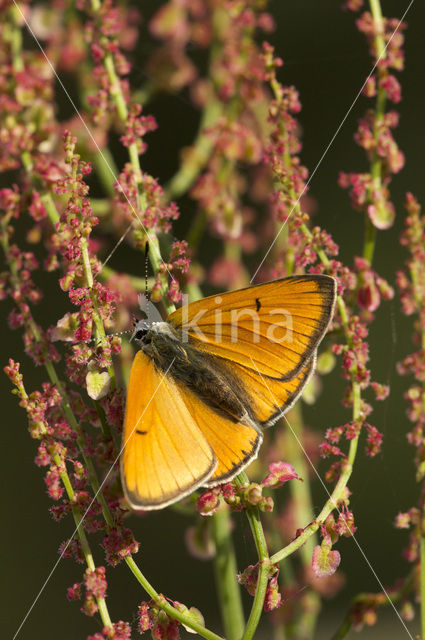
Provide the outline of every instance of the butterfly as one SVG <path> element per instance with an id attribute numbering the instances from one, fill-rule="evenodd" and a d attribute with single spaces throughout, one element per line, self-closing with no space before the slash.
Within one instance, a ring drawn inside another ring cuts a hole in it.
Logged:
<path id="1" fill-rule="evenodd" d="M 202 486 L 210 487 L 230 480 L 255 459 L 262 441 L 263 429 L 273 424 L 294 404 L 314 371 L 317 348 L 332 318 L 336 297 L 336 281 L 327 275 L 307 275 L 286 278 L 202 299 L 184 306 L 169 315 L 165 321 L 140 320 L 135 324 L 133 338 L 140 347 L 135 356 L 131 369 L 127 394 L 121 461 L 121 475 L 124 494 L 132 509 L 150 510 L 163 508 L 183 498 Z"/>

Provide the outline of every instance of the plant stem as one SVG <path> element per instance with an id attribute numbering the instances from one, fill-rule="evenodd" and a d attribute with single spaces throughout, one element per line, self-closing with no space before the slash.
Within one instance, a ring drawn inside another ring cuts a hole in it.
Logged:
<path id="1" fill-rule="evenodd" d="M 177 173 L 171 179 L 165 188 L 164 194 L 167 201 L 181 197 L 192 185 L 206 164 L 211 153 L 214 147 L 212 136 L 205 133 L 205 130 L 214 125 L 219 118 L 222 112 L 222 106 L 217 100 L 213 99 L 208 101 L 202 115 L 197 136 L 186 158 L 182 163 Z"/>
<path id="2" fill-rule="evenodd" d="M 330 497 L 326 502 L 316 519 L 296 538 L 288 545 L 276 553 L 270 558 L 270 562 L 274 564 L 281 561 L 298 549 L 315 533 L 333 510 L 337 507 L 338 503 L 343 497 L 345 489 L 352 473 L 357 451 L 359 436 L 351 440 L 347 458 L 344 462 L 341 470 L 341 474 Z M 353 420 L 357 421 L 360 415 L 360 387 L 357 383 L 353 383 Z M 345 309 L 344 301 L 341 298 L 341 308 Z"/>
<path id="3" fill-rule="evenodd" d="M 76 498 L 74 490 L 66 468 L 66 462 L 47 444 L 47 448 L 58 470 L 59 476 L 67 494 L 76 527 L 76 531 L 79 538 L 82 551 L 88 568 L 93 572 L 96 567 L 86 533 L 83 527 L 83 516 L 79 507 L 76 502 Z M 108 609 L 104 598 L 100 598 L 96 597 L 96 601 L 103 624 L 103 626 L 112 627 L 112 624 Z M 28 396 L 22 382 L 22 385 L 18 391 L 21 401 L 29 402 Z M 38 423 L 43 435 L 47 436 L 47 430 L 42 423 Z"/>
<path id="4" fill-rule="evenodd" d="M 92 153 L 92 161 L 98 176 L 108 196 L 111 197 L 115 195 L 114 185 L 119 172 L 114 158 L 109 148 L 105 146 L 102 149 L 102 153 Z M 108 202 L 108 211 L 110 211 L 110 205 Z"/>
<path id="5" fill-rule="evenodd" d="M 58 468 L 60 477 L 65 489 L 70 502 L 75 523 L 81 546 L 88 568 L 93 572 L 96 568 L 90 546 L 82 523 L 83 519 L 81 511 L 75 504 L 75 494 L 68 475 L 60 458 L 57 454 L 53 454 L 54 461 Z M 104 598 L 96 598 L 96 600 L 101 618 L 104 626 L 112 627 L 112 623 L 109 614 L 107 606 Z"/>
<path id="6" fill-rule="evenodd" d="M 232 540 L 230 512 L 227 506 L 223 505 L 212 518 L 212 532 L 216 548 L 216 556 L 214 561 L 216 582 L 225 634 L 227 640 L 237 640 L 242 637 L 245 625 L 240 589 L 237 580 L 237 567 L 234 546 Z"/>
<path id="7" fill-rule="evenodd" d="M 137 211 L 133 211 L 134 216 L 140 223 L 149 241 L 150 250 L 149 257 L 155 274 L 159 274 L 162 261 L 160 252 L 158 239 L 152 229 L 147 230 L 144 228 L 139 215 L 146 210 L 148 203 L 146 195 L 141 188 L 141 176 L 142 174 L 137 143 L 133 142 L 128 147 L 128 152 L 130 161 L 137 184 Z M 116 71 L 113 54 L 107 50 L 103 59 L 103 63 L 108 76 L 110 85 L 109 90 L 110 96 L 114 103 L 118 116 L 123 123 L 127 121 L 129 114 L 127 104 L 122 87 L 120 79 Z M 166 295 L 168 290 L 168 285 L 165 280 L 161 280 L 161 285 L 160 289 L 162 300 L 168 314 L 175 310 L 174 304 L 169 301 Z M 98 13 L 101 6 L 100 0 L 91 0 L 91 4 L 93 12 Z"/>
<path id="8" fill-rule="evenodd" d="M 237 581 L 237 568 L 235 552 L 232 539 L 231 520 L 229 510 L 224 504 L 212 518 L 212 533 L 216 548 L 216 556 L 214 561 L 215 577 L 223 623 L 227 640 L 237 640 L 242 637 L 245 625 L 243 609 L 239 585 Z M 202 292 L 198 289 L 189 292 L 191 302 L 202 297 Z"/>
<path id="9" fill-rule="evenodd" d="M 215 124 L 223 113 L 223 104 L 213 95 L 207 102 L 202 114 L 197 136 L 190 152 L 182 163 L 181 167 L 169 182 L 165 189 L 165 195 L 168 200 L 179 197 L 185 193 L 192 185 L 206 164 L 214 148 L 212 137 L 204 132 Z M 207 74 L 210 78 L 212 75 L 212 67 L 215 61 L 220 57 L 222 50 L 222 43 L 219 36 L 220 26 L 220 9 L 216 8 L 213 15 L 212 28 L 212 40 L 209 57 L 209 70 Z"/>
<path id="10" fill-rule="evenodd" d="M 385 42 L 383 36 L 384 29 L 382 12 L 379 0 L 369 0 L 370 9 L 376 26 L 375 44 L 376 54 L 376 60 L 385 58 Z M 385 113 L 386 97 L 386 92 L 379 80 L 383 69 L 378 64 L 377 71 L 378 77 L 376 102 L 374 118 L 373 132 L 373 136 L 376 143 L 378 142 L 380 133 L 380 127 Z M 373 204 L 373 192 L 381 193 L 382 187 L 382 160 L 376 149 L 372 149 L 371 166 L 372 185 L 369 194 L 369 201 Z M 376 228 L 371 221 L 367 213 L 365 216 L 365 235 L 363 256 L 371 263 L 373 259 L 376 241 Z"/>
<path id="11" fill-rule="evenodd" d="M 339 479 L 330 497 L 326 502 L 318 516 L 311 524 L 307 526 L 299 536 L 288 545 L 270 557 L 270 562 L 274 564 L 280 562 L 285 558 L 301 547 L 319 528 L 321 524 L 325 521 L 328 516 L 337 506 L 338 501 L 342 499 L 346 486 L 352 472 L 352 464 L 355 458 L 358 442 L 358 438 L 351 441 L 350 445 L 348 458 L 345 462 Z"/>
<path id="12" fill-rule="evenodd" d="M 256 590 L 253 603 L 251 610 L 242 640 L 251 640 L 258 626 L 263 609 L 270 569 L 272 563 L 269 557 L 267 545 L 260 517 L 259 511 L 257 507 L 246 508 L 246 513 L 251 529 L 256 547 L 259 560 L 258 566 L 259 566 Z M 249 484 L 249 480 L 245 472 L 242 472 L 233 480 L 237 486 L 242 487 Z"/>
<path id="13" fill-rule="evenodd" d="M 196 622 L 191 618 L 177 610 L 171 605 L 163 600 L 144 576 L 131 556 L 125 558 L 125 561 L 136 578 L 146 592 L 152 599 L 156 601 L 157 605 L 168 614 L 192 629 L 207 640 L 223 640 L 223 638 Z"/>
<path id="14" fill-rule="evenodd" d="M 24 61 L 22 55 L 22 49 L 23 43 L 22 32 L 20 24 L 22 19 L 20 11 L 16 5 L 10 6 L 11 26 L 10 40 L 11 56 L 11 62 L 13 66 L 13 70 L 18 73 L 24 71 Z M 41 199 L 49 218 L 54 225 L 59 221 L 59 215 L 52 197 L 50 193 L 46 192 L 41 194 Z M 23 165 L 29 174 L 31 174 L 33 167 L 32 157 L 28 151 L 21 152 L 21 160 Z"/>
<path id="15" fill-rule="evenodd" d="M 376 228 L 373 224 L 368 216 L 366 214 L 365 219 L 365 229 L 364 246 L 363 257 L 367 259 L 371 264 L 373 259 L 376 241 Z"/>
<path id="16" fill-rule="evenodd" d="M 303 452 L 299 444 L 303 435 L 303 421 L 300 403 L 297 403 L 287 416 L 288 426 L 290 423 L 291 433 L 287 429 L 285 440 L 285 455 L 303 479 L 303 483 L 295 481 L 289 483 L 293 505 L 295 522 L 300 523 L 311 522 L 314 513 L 311 495 L 310 470 Z M 303 601 L 308 600 L 308 607 L 302 607 L 304 613 L 297 626 L 303 626 L 303 633 L 298 628 L 298 634 L 307 640 L 313 638 L 318 615 L 321 608 L 321 600 L 319 594 L 312 590 L 307 590 L 302 597 Z M 312 532 L 312 535 L 300 549 L 300 555 L 303 567 L 306 569 L 311 566 L 312 556 L 314 548 L 318 544 L 316 534 Z"/>

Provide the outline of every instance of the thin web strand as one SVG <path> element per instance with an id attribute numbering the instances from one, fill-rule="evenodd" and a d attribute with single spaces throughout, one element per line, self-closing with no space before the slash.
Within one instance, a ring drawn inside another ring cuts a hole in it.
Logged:
<path id="1" fill-rule="evenodd" d="M 101 265 L 101 268 L 100 272 L 102 272 L 104 267 L 108 263 L 112 256 L 118 248 L 121 245 L 125 238 L 128 234 L 133 226 L 133 221 L 132 221 L 117 242 L 106 258 Z"/>

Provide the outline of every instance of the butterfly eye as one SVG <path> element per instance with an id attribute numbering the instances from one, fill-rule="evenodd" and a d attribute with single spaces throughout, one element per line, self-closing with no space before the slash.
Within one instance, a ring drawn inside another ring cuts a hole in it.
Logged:
<path id="1" fill-rule="evenodd" d="M 140 329 L 135 333 L 134 338 L 137 340 L 142 340 L 147 333 L 149 331 L 146 329 Z"/>

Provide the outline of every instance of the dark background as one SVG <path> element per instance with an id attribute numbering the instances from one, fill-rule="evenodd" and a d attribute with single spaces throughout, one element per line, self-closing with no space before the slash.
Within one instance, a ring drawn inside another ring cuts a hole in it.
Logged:
<path id="1" fill-rule="evenodd" d="M 412 350 L 410 320 L 400 316 L 398 298 L 382 306 L 371 329 L 371 363 L 373 378 L 391 385 L 390 399 L 377 405 L 371 420 L 385 435 L 382 454 L 376 460 L 367 459 L 360 449 L 350 487 L 353 492 L 351 503 L 358 528 L 356 538 L 383 584 L 389 586 L 409 569 L 400 555 L 408 534 L 393 529 L 394 515 L 416 503 L 419 490 L 414 478 L 415 470 L 405 433 L 409 429 L 402 397 L 407 381 L 396 376 L 395 363 Z M 356 30 L 353 13 L 341 11 L 339 1 L 298 0 L 292 3 L 272 2 L 271 7 L 279 28 L 270 39 L 285 63 L 279 78 L 286 84 L 294 84 L 299 90 L 303 108 L 299 118 L 303 131 L 302 162 L 312 171 L 354 99 L 372 66 L 363 36 Z M 3 470 L 2 583 L 1 600 L 5 618 L 4 637 L 12 637 L 55 563 L 59 544 L 73 532 L 73 523 L 69 519 L 59 525 L 53 522 L 47 511 L 51 503 L 45 493 L 42 471 L 33 465 L 36 443 L 28 437 L 25 414 L 11 394 L 7 378 L 2 381 L 3 422 Z M 425 5 L 417 0 L 407 16 L 406 69 L 401 75 L 404 101 L 397 108 L 402 116 L 395 136 L 406 156 L 405 169 L 393 179 L 391 191 L 398 215 L 393 229 L 378 233 L 375 268 L 391 282 L 406 256 L 399 243 L 404 217 L 404 193 L 410 190 L 424 203 L 425 143 L 423 74 Z M 217 606 L 214 595 L 212 565 L 189 557 L 182 540 L 188 522 L 184 517 L 169 510 L 129 521 L 142 546 L 137 559 L 147 577 L 158 590 L 206 613 L 206 626 L 216 627 Z M 363 229 L 361 216 L 350 209 L 348 195 L 337 186 L 338 171 L 367 171 L 364 153 L 352 141 L 357 119 L 365 110 L 368 100 L 360 98 L 311 183 L 310 194 L 318 201 L 317 222 L 328 230 L 341 247 L 341 259 L 352 265 L 352 256 L 362 251 Z M 81 578 L 83 567 L 62 559 L 18 636 L 22 640 L 44 638 L 74 640 L 99 631 L 97 618 L 90 619 L 78 612 L 79 604 L 66 602 L 66 588 Z M 159 131 L 150 137 L 150 149 L 143 161 L 144 168 L 165 182 L 173 174 L 178 162 L 177 149 L 192 140 L 200 116 L 185 99 L 165 97 L 156 99 L 148 108 L 158 118 Z M 320 622 L 322 638 L 328 638 L 354 593 L 379 590 L 377 581 L 352 539 L 338 542 L 347 583 L 336 600 L 326 604 Z M 145 597 L 124 564 L 109 573 L 108 605 L 113 620 L 132 620 L 139 602 Z M 337 375 L 325 379 L 319 414 L 315 408 L 305 408 L 306 421 L 319 430 L 345 422 L 348 414 L 339 403 L 343 384 Z M 1 316 L 3 341 L 2 361 L 5 365 L 9 356 L 21 362 L 28 390 L 36 389 L 46 377 L 22 352 L 21 336 L 7 328 L 7 303 Z M 52 322 L 68 307 L 53 278 L 39 282 L 46 296 L 36 315 L 41 322 Z M 239 570 L 255 561 L 255 552 L 246 520 L 236 515 Z M 384 623 L 368 632 L 401 638 L 405 633 L 395 614 L 388 612 Z M 401 17 L 408 4 L 407 0 L 382 2 L 384 16 Z M 138 267 L 128 265 L 133 255 L 124 248 L 117 255 L 113 266 L 138 272 Z M 177 237 L 183 237 L 190 213 L 182 210 L 182 219 L 172 230 Z M 134 67 L 143 75 L 144 57 L 150 45 L 145 39 Z M 321 486 L 314 487 L 314 505 L 318 511 L 327 498 Z M 64 112 L 69 109 L 58 89 L 58 99 Z M 147 13 L 151 12 L 157 3 L 148 2 Z M 417 629 L 415 622 L 408 625 L 412 633 Z M 101 554 L 96 552 L 97 562 L 103 563 Z"/>

